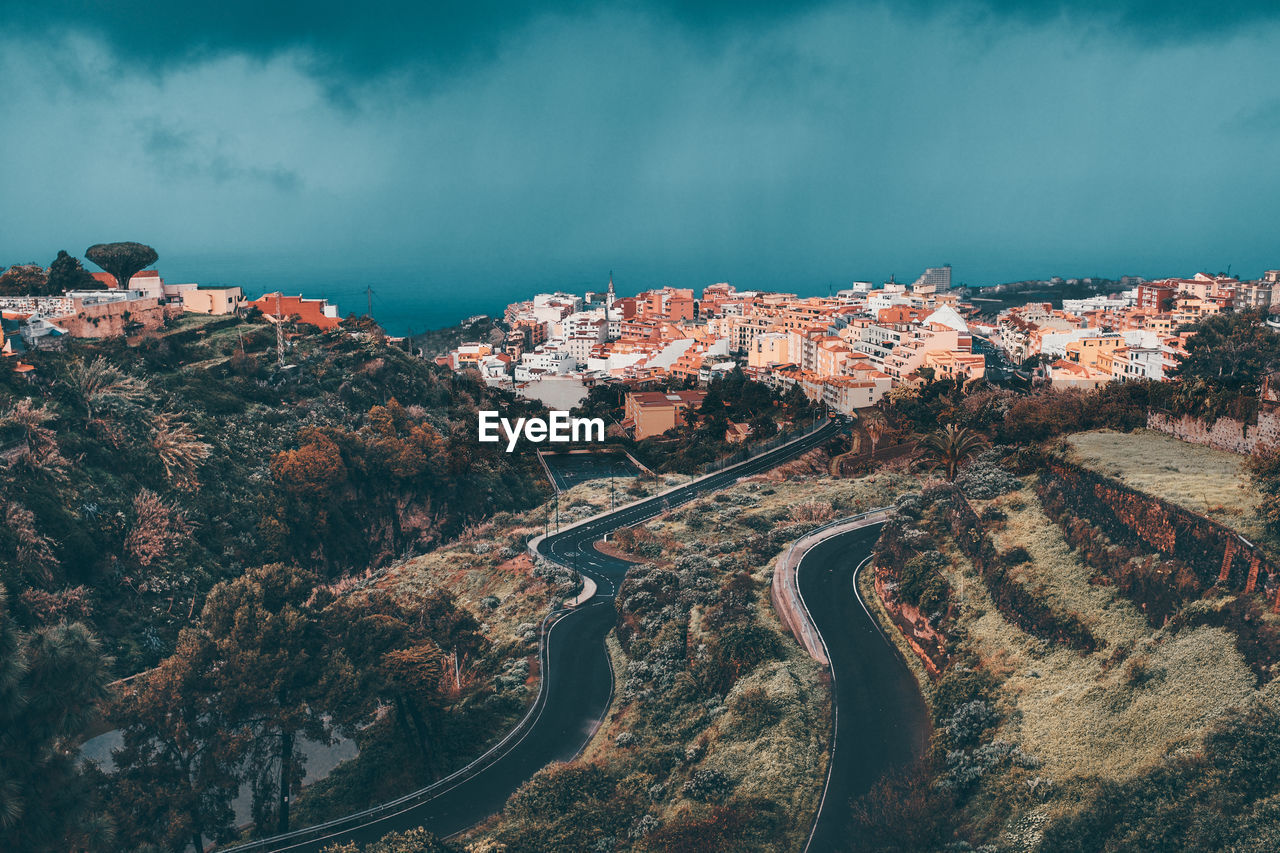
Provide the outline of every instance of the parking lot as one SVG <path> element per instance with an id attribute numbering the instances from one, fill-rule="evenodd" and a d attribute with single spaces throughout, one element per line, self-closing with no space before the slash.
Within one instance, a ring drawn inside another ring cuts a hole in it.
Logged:
<path id="1" fill-rule="evenodd" d="M 636 477 L 642 472 L 622 453 L 581 453 L 579 454 L 544 454 L 543 458 L 552 477 L 553 482 L 557 490 L 564 491 L 587 481 L 615 477 Z"/>

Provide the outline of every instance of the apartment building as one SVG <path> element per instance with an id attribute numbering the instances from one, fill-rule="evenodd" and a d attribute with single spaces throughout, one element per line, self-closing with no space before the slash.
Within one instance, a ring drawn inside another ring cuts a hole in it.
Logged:
<path id="1" fill-rule="evenodd" d="M 749 367 L 762 368 L 789 363 L 790 359 L 789 335 L 779 332 L 769 332 L 757 335 L 747 348 L 747 362 Z"/>
<path id="2" fill-rule="evenodd" d="M 686 423 L 686 413 L 691 409 L 697 409 L 705 399 L 707 393 L 698 389 L 666 393 L 662 392 L 631 392 L 625 398 L 623 428 L 631 431 L 635 438 L 639 440 L 658 435 Z"/>
<path id="3" fill-rule="evenodd" d="M 695 301 L 692 289 L 665 287 L 659 290 L 649 291 L 635 297 L 635 316 L 644 319 L 656 319 L 672 321 L 694 320 L 695 314 Z"/>

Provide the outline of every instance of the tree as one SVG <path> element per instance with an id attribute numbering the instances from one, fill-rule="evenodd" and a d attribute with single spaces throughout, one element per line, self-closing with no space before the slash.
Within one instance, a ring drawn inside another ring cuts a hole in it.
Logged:
<path id="1" fill-rule="evenodd" d="M 307 572 L 277 563 L 253 569 L 234 581 L 220 583 L 209 592 L 200 620 L 212 641 L 224 714 L 251 728 L 255 738 L 249 752 L 255 818 L 261 830 L 267 830 L 274 814 L 276 832 L 288 832 L 290 796 L 303 777 L 303 763 L 295 745 L 299 735 L 322 743 L 332 743 L 332 724 L 328 710 L 352 696 L 351 684 L 343 684 L 351 669 L 342 650 L 329 647 L 318 614 L 318 603 L 312 599 L 316 578 Z"/>
<path id="2" fill-rule="evenodd" d="M 198 485 L 196 469 L 212 452 L 211 446 L 202 440 L 187 424 L 172 413 L 162 413 L 154 419 L 154 429 L 151 444 L 163 466 L 167 477 L 181 488 L 194 490 Z"/>
<path id="3" fill-rule="evenodd" d="M 761 414 L 752 418 L 749 423 L 752 432 L 751 437 L 758 440 L 766 439 L 774 437 L 778 432 L 778 428 L 776 422 L 767 415 Z"/>
<path id="4" fill-rule="evenodd" d="M 923 436 L 918 443 L 925 457 L 933 460 L 936 467 L 943 468 L 947 481 L 954 481 L 963 462 L 986 444 L 986 439 L 981 434 L 967 428 L 949 424 L 943 429 Z"/>
<path id="5" fill-rule="evenodd" d="M 20 632 L 9 615 L 4 593 L 0 589 L 0 848 L 12 852 L 101 848 L 103 828 L 85 804 L 91 799 L 86 781 L 74 760 L 75 746 L 94 716 L 96 704 L 105 699 L 108 664 L 94 635 L 81 623 L 60 624 L 29 633 Z"/>
<path id="6" fill-rule="evenodd" d="M 150 246 L 134 242 L 120 242 L 116 243 L 98 244 L 89 247 L 85 252 L 85 257 L 113 276 L 120 288 L 127 289 L 130 279 L 136 274 L 158 259 L 158 253 Z"/>
<path id="7" fill-rule="evenodd" d="M 232 803 L 240 787 L 239 769 L 249 737 L 249 729 L 228 717 L 217 689 L 215 645 L 206 633 L 190 629 L 182 631 L 174 654 L 126 687 L 121 698 L 118 714 L 124 745 L 112 755 L 117 766 L 113 797 L 122 804 L 116 813 L 130 816 L 133 822 L 122 827 L 120 846 L 134 847 L 157 841 L 174 850 L 183 850 L 190 841 L 198 852 L 205 849 L 205 840 L 228 841 L 235 835 Z"/>
<path id="8" fill-rule="evenodd" d="M 415 613 L 383 590 L 372 590 L 360 599 L 345 598 L 335 601 L 325 612 L 331 634 L 338 637 L 355 670 L 359 684 L 356 693 L 362 701 L 348 709 L 346 724 L 358 724 L 375 716 L 380 707 L 391 707 L 406 742 L 415 743 L 426 768 L 435 764 L 431 740 L 435 716 L 445 703 L 445 655 L 432 636 L 433 629 L 447 640 L 455 609 L 450 599 L 435 603 L 436 595 L 430 596 L 423 609 Z"/>
<path id="9" fill-rule="evenodd" d="M 798 383 L 790 386 L 782 398 L 782 405 L 788 416 L 793 420 L 800 417 L 808 410 L 812 404 Z"/>
<path id="10" fill-rule="evenodd" d="M 69 291 L 82 290 L 105 289 L 104 285 L 82 267 L 81 262 L 61 249 L 56 258 L 49 266 L 47 284 L 49 292 L 59 294 Z"/>
<path id="11" fill-rule="evenodd" d="M 0 295 L 7 296 L 37 296 L 48 295 L 49 291 L 48 276 L 44 268 L 37 264 L 32 263 L 12 266 L 0 274 Z"/>
<path id="12" fill-rule="evenodd" d="M 300 434 L 301 446 L 296 450 L 283 451 L 272 458 L 271 469 L 273 476 L 287 491 L 298 496 L 316 499 L 326 497 L 331 491 L 340 487 L 347 480 L 347 472 L 340 450 L 331 437 L 317 430 L 305 430 Z"/>
<path id="13" fill-rule="evenodd" d="M 1213 315 L 1197 326 L 1196 333 L 1186 344 L 1187 355 L 1179 357 L 1179 363 L 1172 373 L 1182 381 L 1202 380 L 1214 388 L 1227 389 L 1246 396 L 1256 396 L 1263 377 L 1280 366 L 1280 335 L 1266 325 L 1264 313 L 1257 311 L 1245 311 L 1240 313 Z"/>
<path id="14" fill-rule="evenodd" d="M 859 415 L 863 428 L 868 437 L 870 445 L 870 458 L 873 459 L 878 443 L 888 430 L 888 424 L 883 414 L 877 410 L 872 409 Z"/>
<path id="15" fill-rule="evenodd" d="M 86 363 L 78 359 L 69 366 L 66 372 L 66 382 L 77 394 L 85 407 L 88 421 L 92 423 L 103 408 L 134 405 L 140 403 L 145 397 L 148 390 L 148 383 L 125 372 L 98 355 L 92 362 Z"/>
<path id="16" fill-rule="evenodd" d="M 27 453 L 39 456 L 57 452 L 56 431 L 49 425 L 57 421 L 57 414 L 46 404 L 34 405 L 30 398 L 22 398 L 0 416 L 0 440 L 12 436 L 26 443 Z"/>

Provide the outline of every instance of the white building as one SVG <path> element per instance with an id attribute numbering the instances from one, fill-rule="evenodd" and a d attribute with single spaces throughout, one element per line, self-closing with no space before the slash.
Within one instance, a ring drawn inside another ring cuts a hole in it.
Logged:
<path id="1" fill-rule="evenodd" d="M 1118 311 L 1136 304 L 1136 290 L 1130 290 L 1118 296 L 1098 295 L 1080 299 L 1063 299 L 1062 304 L 1062 309 L 1067 312 L 1079 315 L 1085 312 L 1094 311 Z"/>
<path id="2" fill-rule="evenodd" d="M 574 357 L 566 350 L 544 345 L 522 355 L 520 363 L 515 367 L 515 380 L 519 382 L 533 381 L 548 376 L 557 376 L 570 374 L 577 366 Z"/>
<path id="3" fill-rule="evenodd" d="M 871 293 L 873 289 L 873 282 L 865 281 L 856 281 L 851 284 L 851 287 L 837 291 L 836 296 L 842 299 L 860 299 L 865 297 Z"/>
<path id="4" fill-rule="evenodd" d="M 911 300 L 907 297 L 905 285 L 897 284 L 886 284 L 885 287 L 869 294 L 866 301 L 867 311 L 872 317 L 877 317 L 880 311 L 898 305 L 911 305 Z"/>

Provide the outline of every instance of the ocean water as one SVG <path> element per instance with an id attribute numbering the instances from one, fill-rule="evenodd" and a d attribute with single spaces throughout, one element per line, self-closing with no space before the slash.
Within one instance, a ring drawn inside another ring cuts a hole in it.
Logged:
<path id="1" fill-rule="evenodd" d="M 249 299 L 278 290 L 286 294 L 323 297 L 338 305 L 342 315 L 366 313 L 372 292 L 372 314 L 388 333 L 398 335 L 451 326 L 474 314 L 500 316 L 507 303 L 527 299 L 536 293 L 560 290 L 578 294 L 606 289 L 611 270 L 606 262 L 544 266 L 514 264 L 509 267 L 491 268 L 484 264 L 464 271 L 435 270 L 426 259 L 420 267 L 382 261 L 359 265 L 302 263 L 290 256 L 241 258 L 210 254 L 162 255 L 156 267 L 168 283 L 195 282 L 202 284 L 241 285 Z M 635 263 L 614 275 L 616 293 L 624 296 L 667 285 L 694 289 L 698 295 L 707 284 L 729 280 L 741 289 L 755 288 L 818 295 L 849 284 L 843 281 L 792 281 L 764 275 L 736 281 L 711 268 L 673 271 Z"/>

